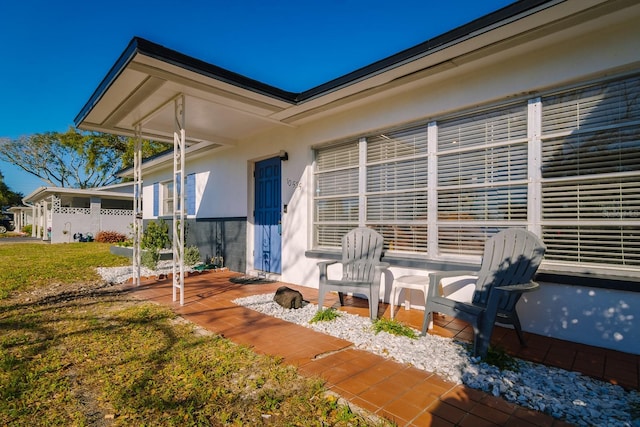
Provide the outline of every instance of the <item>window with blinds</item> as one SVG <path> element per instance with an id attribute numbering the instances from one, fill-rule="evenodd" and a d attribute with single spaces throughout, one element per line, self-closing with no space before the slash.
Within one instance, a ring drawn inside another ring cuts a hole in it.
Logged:
<path id="1" fill-rule="evenodd" d="M 543 98 L 542 121 L 542 237 L 548 247 L 546 259 L 565 263 L 627 266 L 636 269 L 640 267 L 640 77 L 636 77 L 599 84 Z"/>
<path id="2" fill-rule="evenodd" d="M 383 133 L 366 139 L 366 224 L 374 228 L 384 236 L 386 245 L 389 250 L 421 253 L 426 253 L 428 240 L 427 229 L 428 148 L 427 139 L 427 127 L 424 125 L 399 131 Z"/>
<path id="3" fill-rule="evenodd" d="M 438 249 L 444 254 L 474 255 L 481 254 L 487 238 L 502 228 L 527 225 L 528 177 L 528 129 L 527 120 L 528 112 L 526 102 L 516 105 L 438 122 L 437 128 L 438 172 L 438 205 L 437 209 L 438 223 Z"/>
<path id="4" fill-rule="evenodd" d="M 358 141 L 347 143 L 324 148 L 316 151 L 315 166 L 314 228 L 315 243 L 317 247 L 340 247 L 342 237 L 351 229 L 359 225 L 359 146 Z"/>
<path id="5" fill-rule="evenodd" d="M 640 74 L 555 93 L 539 98 L 448 118 L 427 124 L 372 135 L 359 141 L 316 149 L 314 220 L 316 247 L 339 248 L 342 235 L 358 225 L 373 227 L 384 235 L 388 250 L 424 254 L 433 259 L 467 258 L 482 253 L 486 239 L 501 229 L 512 227 L 528 228 L 539 232 L 548 248 L 544 263 L 562 271 L 612 272 L 625 277 L 640 277 Z"/>

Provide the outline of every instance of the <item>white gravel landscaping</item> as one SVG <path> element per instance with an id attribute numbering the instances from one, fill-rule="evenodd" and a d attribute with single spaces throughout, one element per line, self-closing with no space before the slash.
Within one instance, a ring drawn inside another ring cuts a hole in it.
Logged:
<path id="1" fill-rule="evenodd" d="M 375 334 L 368 318 L 343 312 L 337 319 L 326 322 L 308 323 L 318 310 L 315 304 L 307 304 L 301 309 L 285 309 L 273 301 L 274 293 L 247 297 L 234 300 L 236 304 L 352 342 L 355 347 L 431 372 L 439 374 L 450 381 L 484 391 L 531 409 L 537 410 L 579 426 L 640 426 L 640 394 L 636 391 L 627 392 L 621 387 L 587 377 L 579 373 L 518 360 L 518 372 L 504 371 L 473 358 L 462 344 L 450 339 L 432 335 L 412 339 L 383 332 Z"/>

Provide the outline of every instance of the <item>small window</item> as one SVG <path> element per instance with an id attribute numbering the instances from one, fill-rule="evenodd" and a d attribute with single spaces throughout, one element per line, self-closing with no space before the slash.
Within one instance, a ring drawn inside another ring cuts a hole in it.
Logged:
<path id="1" fill-rule="evenodd" d="M 172 216 L 176 207 L 176 196 L 174 190 L 174 184 L 172 180 L 171 181 L 157 182 L 153 184 L 153 216 Z M 196 174 L 190 174 L 186 176 L 185 185 L 185 191 L 184 195 L 185 199 L 186 215 L 196 215 Z"/>
<path id="2" fill-rule="evenodd" d="M 174 185 L 172 181 L 162 183 L 162 210 L 161 215 L 166 216 L 173 215 L 174 207 Z"/>

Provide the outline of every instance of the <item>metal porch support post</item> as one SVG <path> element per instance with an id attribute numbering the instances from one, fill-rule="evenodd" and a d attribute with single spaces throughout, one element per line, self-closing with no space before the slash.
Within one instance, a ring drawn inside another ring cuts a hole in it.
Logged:
<path id="1" fill-rule="evenodd" d="M 142 199 L 142 137 L 141 124 L 136 125 L 136 134 L 134 144 L 134 191 L 133 246 L 132 266 L 133 270 L 133 284 L 139 287 L 141 279 L 141 241 L 143 226 Z"/>
<path id="2" fill-rule="evenodd" d="M 173 189 L 174 193 L 173 208 L 173 300 L 175 303 L 177 289 L 180 289 L 180 305 L 184 305 L 184 227 L 185 200 L 184 193 L 185 171 L 185 97 L 182 95 L 175 99 L 174 157 L 174 170 Z"/>

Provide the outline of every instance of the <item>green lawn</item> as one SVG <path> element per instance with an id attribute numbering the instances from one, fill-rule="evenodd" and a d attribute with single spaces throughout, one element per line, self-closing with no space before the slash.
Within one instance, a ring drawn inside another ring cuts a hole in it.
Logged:
<path id="1" fill-rule="evenodd" d="M 0 244 L 0 295 L 0 299 L 5 298 L 12 292 L 23 290 L 30 287 L 37 287 L 50 285 L 54 283 L 73 283 L 94 282 L 100 279 L 96 273 L 94 267 L 107 267 L 123 265 L 127 265 L 131 262 L 127 258 L 114 256 L 110 253 L 108 244 L 94 243 L 89 244 L 83 243 L 59 244 L 55 245 L 35 243 L 22 243 L 18 244 Z"/>
<path id="2" fill-rule="evenodd" d="M 102 283 L 93 268 L 99 266 L 127 265 L 130 260 L 111 255 L 107 244 L 75 243 L 58 245 L 34 244 L 0 244 L 0 258 L 4 264 L 0 274 L 0 425 L 74 425 L 78 426 L 131 425 L 202 425 L 345 426 L 388 425 L 382 421 L 373 422 L 354 413 L 326 392 L 321 381 L 300 377 L 295 369 L 273 358 L 255 354 L 249 349 L 196 328 L 164 307 L 132 299 L 118 287 Z"/>

